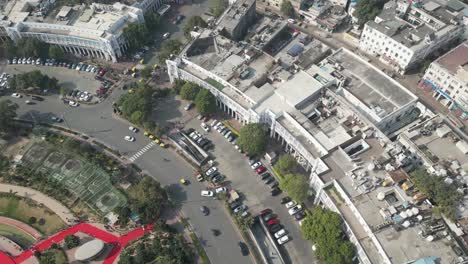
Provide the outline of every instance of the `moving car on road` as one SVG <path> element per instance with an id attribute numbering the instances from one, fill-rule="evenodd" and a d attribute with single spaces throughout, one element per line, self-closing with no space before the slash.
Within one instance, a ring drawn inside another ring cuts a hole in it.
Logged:
<path id="1" fill-rule="evenodd" d="M 138 132 L 138 128 L 131 126 L 130 125 L 129 130 L 135 133 L 137 133 Z"/>
<path id="2" fill-rule="evenodd" d="M 238 244 L 241 250 L 241 252 L 243 256 L 247 256 L 249 254 L 249 250 L 246 244 L 242 242 L 238 242 Z"/>
<path id="3" fill-rule="evenodd" d="M 78 107 L 79 105 L 79 103 L 74 101 L 69 101 L 68 105 L 69 103 L 69 106 L 74 107 Z"/>
<path id="4" fill-rule="evenodd" d="M 11 97 L 17 98 L 21 98 L 23 96 L 21 94 L 17 93 L 13 93 L 12 92 Z"/>
<path id="5" fill-rule="evenodd" d="M 209 209 L 205 206 L 200 206 L 200 210 L 206 217 L 209 213 Z"/>

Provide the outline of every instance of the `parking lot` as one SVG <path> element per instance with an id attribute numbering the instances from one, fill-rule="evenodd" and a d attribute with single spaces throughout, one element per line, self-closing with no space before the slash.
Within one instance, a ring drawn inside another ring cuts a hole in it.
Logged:
<path id="1" fill-rule="evenodd" d="M 244 202 L 248 207 L 249 212 L 254 215 L 266 208 L 271 208 L 291 237 L 291 241 L 287 242 L 282 248 L 286 249 L 285 260 L 291 263 L 310 263 L 313 258 L 312 244 L 302 238 L 298 223 L 293 216 L 289 215 L 288 210 L 280 201 L 286 194 L 283 193 L 277 196 L 272 196 L 270 186 L 265 184 L 249 165 L 248 158 L 235 149 L 233 144 L 228 142 L 225 137 L 213 129 L 209 132 L 205 132 L 200 125 L 202 121 L 197 119 L 197 114 L 195 110 L 186 111 L 182 108 L 188 103 L 178 99 L 163 101 L 157 109 L 178 109 L 178 111 L 164 112 L 158 112 L 158 123 L 163 121 L 167 125 L 185 126 L 183 128 L 194 128 L 203 136 L 207 138 L 213 142 L 214 147 L 210 152 L 215 157 L 215 161 L 221 174 L 225 175 L 227 183 L 238 191 L 244 199 Z M 210 124 L 212 120 L 206 122 Z"/>

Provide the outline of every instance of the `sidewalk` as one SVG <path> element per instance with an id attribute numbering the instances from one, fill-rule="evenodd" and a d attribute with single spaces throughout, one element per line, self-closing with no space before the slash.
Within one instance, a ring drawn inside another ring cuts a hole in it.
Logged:
<path id="1" fill-rule="evenodd" d="M 56 200 L 36 190 L 26 187 L 19 186 L 7 184 L 0 184 L 0 192 L 7 193 L 13 193 L 18 196 L 31 199 L 37 202 L 37 203 L 45 205 L 47 207 L 60 217 L 67 225 L 72 224 L 76 219 L 72 212 L 66 207 Z"/>

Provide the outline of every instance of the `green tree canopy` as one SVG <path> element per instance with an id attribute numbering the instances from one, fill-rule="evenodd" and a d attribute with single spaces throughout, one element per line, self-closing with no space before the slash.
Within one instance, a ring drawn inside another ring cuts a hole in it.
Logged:
<path id="1" fill-rule="evenodd" d="M 182 44 L 180 41 L 173 39 L 169 39 L 171 40 L 167 40 L 162 43 L 160 49 L 159 60 L 161 64 L 165 64 L 165 61 L 169 58 L 171 54 L 176 55 L 179 53 L 182 46 Z"/>
<path id="2" fill-rule="evenodd" d="M 165 190 L 161 187 L 160 183 L 150 177 L 146 176 L 136 185 L 129 188 L 128 193 L 130 200 L 130 204 L 132 211 L 136 212 L 140 217 L 143 223 L 149 223 L 155 220 L 159 216 L 162 209 L 167 203 L 167 195 Z"/>
<path id="3" fill-rule="evenodd" d="M 287 0 L 283 1 L 282 2 L 280 8 L 281 13 L 285 16 L 289 17 L 290 18 L 294 18 L 296 15 L 296 13 L 293 6 L 290 1 L 285 1 Z"/>
<path id="4" fill-rule="evenodd" d="M 227 6 L 227 1 L 223 0 L 209 0 L 209 9 L 212 14 L 216 17 L 218 17 L 222 15 Z"/>
<path id="5" fill-rule="evenodd" d="M 436 212 L 440 212 L 450 219 L 455 221 L 456 215 L 456 209 L 462 198 L 462 194 L 458 193 L 456 186 L 452 185 L 449 185 L 444 182 L 444 178 L 435 176 L 428 174 L 424 168 L 419 168 L 410 173 L 411 179 L 419 191 L 435 202 L 436 208 Z"/>
<path id="6" fill-rule="evenodd" d="M 17 48 L 15 44 L 11 39 L 8 38 L 2 43 L 3 53 L 2 55 L 5 57 L 11 58 L 15 56 L 17 56 Z"/>
<path id="7" fill-rule="evenodd" d="M 152 98 L 153 90 L 150 86 L 142 85 L 132 94 L 128 93 L 119 98 L 117 104 L 122 112 L 124 117 L 132 122 L 132 123 L 140 125 L 143 122 L 148 121 L 151 116 L 152 106 L 153 108 Z"/>
<path id="8" fill-rule="evenodd" d="M 201 89 L 198 93 L 195 99 L 195 105 L 199 113 L 203 115 L 211 114 L 215 112 L 216 112 L 216 100 L 209 90 L 205 89 Z"/>
<path id="9" fill-rule="evenodd" d="M 147 12 L 147 13 L 145 16 L 145 23 L 147 27 L 150 31 L 153 31 L 157 29 L 160 23 L 160 17 L 157 13 L 153 12 Z"/>
<path id="10" fill-rule="evenodd" d="M 284 154 L 279 158 L 274 167 L 277 172 L 282 176 L 292 173 L 296 172 L 297 168 L 297 163 L 294 157 L 288 154 Z"/>
<path id="11" fill-rule="evenodd" d="M 65 56 L 64 52 L 63 51 L 60 47 L 51 45 L 53 46 L 49 46 L 48 52 L 49 56 L 50 57 L 57 60 L 63 60 Z"/>
<path id="12" fill-rule="evenodd" d="M 367 21 L 374 20 L 374 19 L 381 11 L 383 7 L 386 2 L 386 0 L 359 0 L 353 13 L 353 16 L 357 17 L 359 25 L 364 25 Z"/>
<path id="13" fill-rule="evenodd" d="M 18 108 L 18 105 L 9 100 L 1 100 L 0 103 L 0 132 L 8 133 L 9 132 L 13 131 L 15 127 L 13 119 L 17 116 L 16 112 Z"/>
<path id="14" fill-rule="evenodd" d="M 265 149 L 267 141 L 266 133 L 263 129 L 262 125 L 257 123 L 246 124 L 240 131 L 240 136 L 238 140 L 239 145 L 243 150 L 251 155 L 258 155 L 262 153 Z"/>
<path id="15" fill-rule="evenodd" d="M 291 198 L 301 203 L 306 201 L 308 196 L 309 184 L 308 179 L 305 175 L 301 174 L 289 174 L 285 176 L 284 175 L 284 179 L 280 180 L 280 188 L 286 191 Z"/>
<path id="16" fill-rule="evenodd" d="M 315 244 L 317 248 L 316 252 L 317 257 L 324 261 L 327 264 L 345 264 L 352 263 L 352 259 L 354 255 L 354 247 L 350 241 L 342 239 L 344 234 L 342 229 L 343 221 L 340 215 L 327 209 L 323 209 L 320 207 L 315 207 L 312 214 L 308 214 L 302 223 L 301 230 L 305 239 L 310 240 Z"/>
<path id="17" fill-rule="evenodd" d="M 46 89 L 53 92 L 57 92 L 60 90 L 60 86 L 58 84 L 58 80 L 54 77 L 50 77 L 41 73 L 39 70 L 36 70 L 28 72 L 14 75 L 13 77 L 9 79 L 9 84 L 11 88 L 16 90 L 16 91 L 20 92 L 35 93 L 33 92 L 39 93 L 41 90 Z"/>
<path id="18" fill-rule="evenodd" d="M 194 101 L 201 89 L 201 87 L 191 82 L 187 82 L 181 87 L 180 92 L 180 94 L 183 99 Z"/>
<path id="19" fill-rule="evenodd" d="M 132 22 L 134 23 L 130 23 L 123 29 L 123 33 L 127 41 L 128 41 L 129 47 L 132 50 L 140 49 L 140 48 L 149 43 L 151 38 L 148 37 L 150 32 L 144 23 Z"/>
<path id="20" fill-rule="evenodd" d="M 18 56 L 27 57 L 40 57 L 44 58 L 48 56 L 48 49 L 49 45 L 46 43 L 38 39 L 34 38 L 20 38 L 17 42 L 17 54 Z"/>
<path id="21" fill-rule="evenodd" d="M 209 25 L 199 16 L 191 16 L 186 23 L 183 28 L 184 34 L 188 39 L 190 36 L 190 31 L 192 31 L 196 25 L 196 27 L 197 27 L 204 28 L 205 28 Z"/>
<path id="22" fill-rule="evenodd" d="M 64 241 L 68 249 L 70 249 L 78 246 L 80 242 L 80 238 L 74 235 L 69 235 L 67 236 L 66 236 Z"/>
<path id="23" fill-rule="evenodd" d="M 140 73 L 141 77 L 146 78 L 144 79 L 149 79 L 151 77 L 152 73 L 152 67 L 148 65 L 146 66 L 142 69 L 141 69 Z"/>

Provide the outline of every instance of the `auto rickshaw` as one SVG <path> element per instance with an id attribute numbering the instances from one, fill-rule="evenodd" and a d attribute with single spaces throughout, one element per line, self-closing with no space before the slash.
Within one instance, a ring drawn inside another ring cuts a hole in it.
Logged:
<path id="1" fill-rule="evenodd" d="M 160 147 L 165 148 L 166 146 L 164 142 L 162 142 L 158 145 L 160 145 Z"/>
<path id="2" fill-rule="evenodd" d="M 156 138 L 155 137 L 154 141 L 156 144 L 160 144 L 160 140 Z"/>
<path id="3" fill-rule="evenodd" d="M 188 185 L 189 183 L 189 181 L 184 178 L 183 178 L 179 181 L 184 185 Z"/>
<path id="4" fill-rule="evenodd" d="M 155 136 L 151 134 L 150 134 L 147 136 L 151 139 L 155 139 Z"/>
<path id="5" fill-rule="evenodd" d="M 144 136 L 148 136 L 149 134 L 149 132 L 148 131 L 144 131 Z"/>

